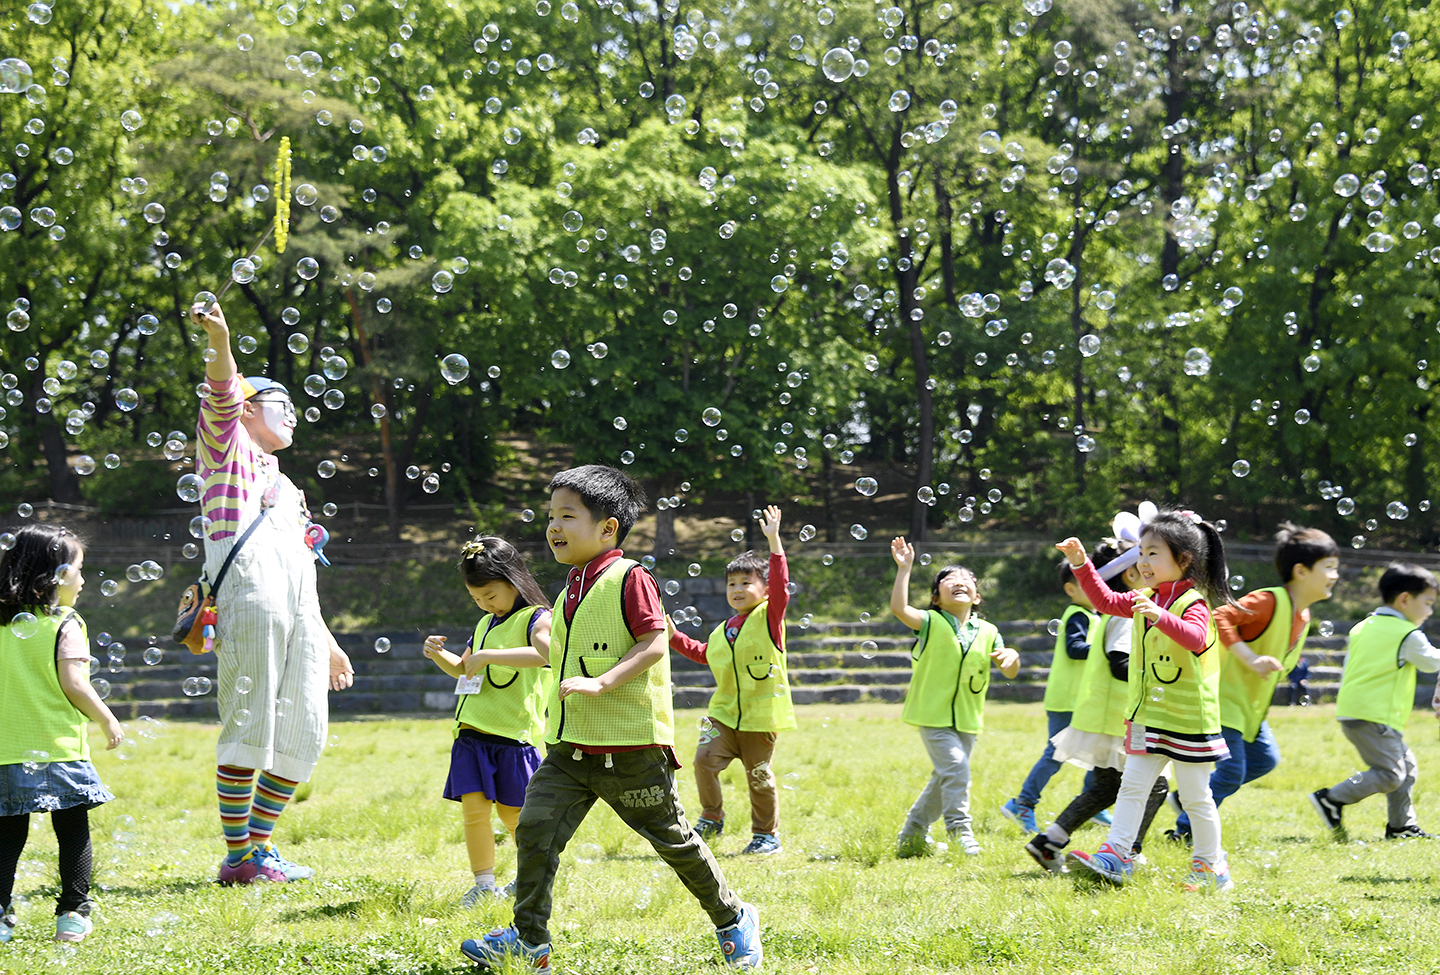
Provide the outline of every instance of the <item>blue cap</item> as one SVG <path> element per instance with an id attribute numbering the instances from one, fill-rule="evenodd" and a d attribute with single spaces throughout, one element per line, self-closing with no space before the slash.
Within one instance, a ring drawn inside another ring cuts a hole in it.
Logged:
<path id="1" fill-rule="evenodd" d="M 263 376 L 241 377 L 241 387 L 243 398 L 247 400 L 261 392 L 273 389 L 278 390 L 288 395 L 288 391 L 285 386 L 274 380 Z"/>

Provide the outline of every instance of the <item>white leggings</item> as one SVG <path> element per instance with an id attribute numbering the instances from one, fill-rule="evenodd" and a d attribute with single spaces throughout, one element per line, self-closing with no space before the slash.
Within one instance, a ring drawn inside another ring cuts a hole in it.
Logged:
<path id="1" fill-rule="evenodd" d="M 1175 761 L 1173 765 L 1173 780 L 1177 786 L 1182 804 L 1190 819 L 1193 839 L 1193 856 L 1213 865 L 1222 861 L 1220 818 L 1210 790 L 1209 779 L 1214 767 L 1214 762 L 1196 763 Z M 1127 755 L 1121 784 L 1113 812 L 1113 820 L 1108 839 L 1111 846 L 1128 855 L 1137 837 L 1150 791 L 1170 758 L 1162 755 Z"/>

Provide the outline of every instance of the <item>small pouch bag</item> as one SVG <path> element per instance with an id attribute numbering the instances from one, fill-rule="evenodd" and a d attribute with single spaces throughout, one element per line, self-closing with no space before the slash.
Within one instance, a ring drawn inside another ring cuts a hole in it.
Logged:
<path id="1" fill-rule="evenodd" d="M 209 583 L 204 575 L 185 589 L 179 603 L 171 640 L 186 647 L 194 654 L 199 655 L 213 651 L 216 626 L 215 596 L 235 557 L 269 512 L 265 507 L 229 552 L 213 584 Z"/>

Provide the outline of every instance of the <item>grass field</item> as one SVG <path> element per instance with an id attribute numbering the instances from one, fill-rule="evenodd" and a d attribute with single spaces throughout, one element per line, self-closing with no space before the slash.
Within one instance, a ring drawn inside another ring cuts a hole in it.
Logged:
<path id="1" fill-rule="evenodd" d="M 1325 839 L 1304 794 L 1352 772 L 1356 762 L 1328 707 L 1275 709 L 1271 720 L 1285 756 L 1280 768 L 1221 807 L 1236 888 L 1226 896 L 1188 895 L 1179 889 L 1189 858 L 1158 835 L 1171 821 L 1163 809 L 1147 850 L 1152 866 L 1123 891 L 1042 873 L 1021 850 L 1022 836 L 996 810 L 1021 780 L 1044 742 L 1039 705 L 991 704 L 976 756 L 972 801 L 983 854 L 971 858 L 952 850 L 928 859 L 896 861 L 891 850 L 899 822 L 930 771 L 919 741 L 892 705 L 808 706 L 777 749 L 784 853 L 761 861 L 734 856 L 749 836 L 741 776 L 727 772 L 730 832 L 715 845 L 728 879 L 762 914 L 767 970 L 818 973 L 1009 972 L 1062 973 L 1435 972 L 1440 964 L 1434 921 L 1440 901 L 1440 842 L 1383 842 L 1384 803 L 1377 797 L 1349 810 L 1350 843 Z M 52 944 L 55 840 L 39 816 L 17 878 L 20 924 L 15 941 L 0 948 L 0 970 L 114 973 L 446 973 L 472 970 L 457 949 L 461 940 L 511 917 L 504 901 L 465 913 L 455 903 L 469 885 L 458 805 L 439 798 L 448 762 L 448 724 L 439 720 L 361 720 L 332 725 L 332 747 L 279 825 L 281 851 L 319 871 L 314 882 L 226 889 L 210 883 L 221 854 L 211 780 L 215 726 L 174 722 L 127 763 L 100 751 L 95 762 L 118 800 L 91 813 L 96 855 L 96 932 L 76 949 Z M 718 972 L 718 953 L 708 920 L 657 857 L 601 804 L 564 855 L 556 889 L 554 966 L 564 974 Z M 1425 780 L 1440 769 L 1435 719 L 1417 710 L 1407 731 L 1422 771 L 1417 800 L 1422 825 L 1440 829 L 1440 795 Z M 1068 767 L 1052 782 L 1040 809 L 1042 821 L 1058 811 L 1079 786 L 1079 771 Z M 677 715 L 682 762 L 694 752 L 697 711 Z M 500 847 L 500 879 L 513 875 L 514 844 Z M 688 768 L 679 773 L 682 798 L 694 814 L 694 789 Z M 1087 826 L 1077 844 L 1093 850 L 1104 835 Z"/>

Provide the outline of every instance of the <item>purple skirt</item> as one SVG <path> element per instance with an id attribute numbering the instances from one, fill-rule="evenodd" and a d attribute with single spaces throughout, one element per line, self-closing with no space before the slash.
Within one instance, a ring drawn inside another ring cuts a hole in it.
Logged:
<path id="1" fill-rule="evenodd" d="M 450 768 L 443 794 L 446 799 L 459 801 L 464 794 L 480 792 L 493 802 L 518 808 L 523 805 L 526 788 L 531 777 L 541 764 L 543 758 L 532 744 L 500 744 L 461 735 L 453 741 Z"/>

